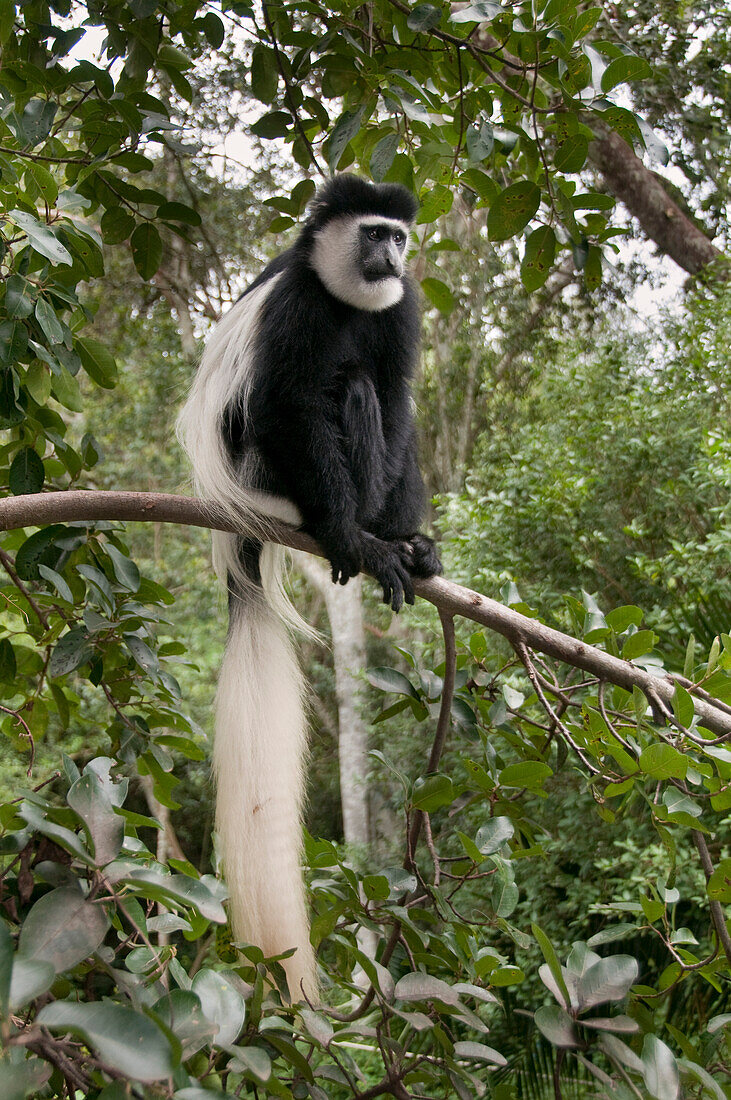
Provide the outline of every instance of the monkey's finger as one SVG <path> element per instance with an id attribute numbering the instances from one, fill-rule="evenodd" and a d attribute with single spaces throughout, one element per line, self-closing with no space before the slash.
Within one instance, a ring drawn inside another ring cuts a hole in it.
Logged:
<path id="1" fill-rule="evenodd" d="M 404 599 L 407 604 L 413 605 L 415 601 L 415 597 L 411 575 L 406 569 L 398 569 L 398 577 L 399 583 L 403 591 Z"/>

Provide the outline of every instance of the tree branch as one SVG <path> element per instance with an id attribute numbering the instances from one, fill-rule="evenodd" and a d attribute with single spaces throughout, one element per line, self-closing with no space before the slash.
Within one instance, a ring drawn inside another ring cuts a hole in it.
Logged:
<path id="1" fill-rule="evenodd" d="M 514 647 L 521 644 L 630 691 L 636 686 L 651 700 L 659 700 L 670 710 L 677 681 L 669 674 L 654 675 L 628 662 L 518 613 L 499 603 L 442 577 L 434 577 L 427 580 L 415 580 L 414 587 L 416 594 L 430 602 L 441 612 L 464 617 L 485 626 L 506 638 Z M 3 498 L 0 502 L 0 529 L 10 530 L 28 526 L 43 526 L 50 523 L 92 520 L 157 521 L 236 532 L 234 526 L 218 514 L 213 506 L 195 498 L 153 493 L 82 491 L 74 490 Z M 270 519 L 266 528 L 272 540 L 292 548 L 324 556 L 313 538 L 286 524 Z M 713 703 L 694 695 L 695 711 L 703 727 L 720 736 L 731 735 L 731 716 Z"/>
<path id="2" fill-rule="evenodd" d="M 644 233 L 667 255 L 689 274 L 696 274 L 714 261 L 718 262 L 726 278 L 728 274 L 728 259 L 686 215 L 669 195 L 658 178 L 645 166 L 626 141 L 615 132 L 605 128 L 597 129 L 597 137 L 590 147 L 590 157 L 600 170 L 611 193 L 622 201 L 632 215 L 637 218 Z"/>

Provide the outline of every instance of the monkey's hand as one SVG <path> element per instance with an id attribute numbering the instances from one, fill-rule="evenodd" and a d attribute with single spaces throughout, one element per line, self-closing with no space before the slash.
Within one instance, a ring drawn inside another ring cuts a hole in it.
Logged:
<path id="1" fill-rule="evenodd" d="M 412 577 L 425 579 L 443 573 L 443 566 L 437 552 L 434 540 L 420 533 L 416 533 L 397 545 L 402 549 L 402 555 Z"/>
<path id="2" fill-rule="evenodd" d="M 363 568 L 377 579 L 383 590 L 383 600 L 397 613 L 405 602 L 412 605 L 415 599 L 411 575 L 400 551 L 395 544 L 381 540 L 366 532 L 363 536 Z"/>
<path id="3" fill-rule="evenodd" d="M 349 579 L 358 574 L 364 568 L 363 559 L 362 534 L 356 528 L 351 531 L 342 528 L 338 530 L 323 525 L 313 532 L 321 546 L 330 564 L 333 583 L 345 585 Z"/>

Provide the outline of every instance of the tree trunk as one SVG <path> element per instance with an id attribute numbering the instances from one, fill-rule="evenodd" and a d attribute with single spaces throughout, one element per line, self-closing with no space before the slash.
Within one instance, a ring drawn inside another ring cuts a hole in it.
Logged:
<path id="1" fill-rule="evenodd" d="M 686 215 L 670 197 L 657 177 L 646 167 L 629 146 L 617 133 L 608 130 L 598 135 L 590 148 L 591 159 L 601 171 L 609 191 L 625 205 L 628 210 L 638 221 L 645 235 L 655 242 L 660 250 L 690 274 L 696 274 L 713 261 L 723 259 L 724 255 Z"/>

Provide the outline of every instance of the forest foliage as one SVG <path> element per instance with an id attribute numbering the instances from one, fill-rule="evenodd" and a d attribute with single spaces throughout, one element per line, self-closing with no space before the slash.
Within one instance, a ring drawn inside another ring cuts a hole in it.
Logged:
<path id="1" fill-rule="evenodd" d="M 729 571 L 728 294 L 713 233 L 725 240 L 727 149 L 721 124 L 729 61 L 722 6 L 705 2 L 694 20 L 676 4 L 637 5 L 636 18 L 576 1 L 263 5 L 121 0 L 89 4 L 0 4 L 0 461 L 6 497 L 77 488 L 176 488 L 185 477 L 171 443 L 174 402 L 190 372 L 200 318 L 212 319 L 262 257 L 264 227 L 278 240 L 299 220 L 321 174 L 346 169 L 411 187 L 421 200 L 414 264 L 428 309 L 420 398 L 445 558 L 454 577 L 653 675 L 676 674 L 672 705 L 461 623 L 452 662 L 432 614 L 421 611 L 399 632 L 399 654 L 381 636 L 372 645 L 373 787 L 381 792 L 386 829 L 371 853 L 347 852 L 336 831 L 306 839 L 314 940 L 322 966 L 323 1004 L 292 1007 L 280 996 L 282 969 L 252 946 L 231 944 L 208 819 L 206 730 L 215 654 L 223 628 L 201 535 L 89 520 L 4 531 L 0 544 L 0 726 L 4 735 L 0 907 L 0 1089 L 4 1097 L 314 1097 L 693 1097 L 731 1096 L 729 977 L 731 942 L 722 907 L 730 902 L 731 658 Z M 666 202 L 708 243 L 707 266 L 676 321 L 650 333 L 630 330 L 617 302 L 630 280 L 613 269 L 626 215 L 596 169 L 597 150 L 615 134 L 649 177 L 668 160 L 665 133 L 685 182 Z M 242 106 L 258 167 L 222 183 L 207 126 Z M 449 741 L 432 770 L 423 747 L 450 724 Z M 450 451 L 455 478 L 440 485 L 437 457 Z M 687 61 L 687 45 L 703 19 L 704 47 Z M 313 675 L 327 694 L 329 670 L 319 657 Z"/>

